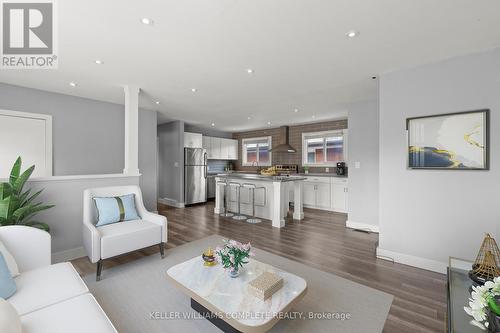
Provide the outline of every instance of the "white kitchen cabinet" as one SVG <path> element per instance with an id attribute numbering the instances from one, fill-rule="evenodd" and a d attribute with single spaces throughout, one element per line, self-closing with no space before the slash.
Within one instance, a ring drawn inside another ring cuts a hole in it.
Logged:
<path id="1" fill-rule="evenodd" d="M 203 146 L 203 135 L 198 133 L 184 132 L 184 147 L 187 148 L 202 148 Z"/>
<path id="2" fill-rule="evenodd" d="M 238 141 L 236 140 L 215 137 L 203 136 L 202 143 L 203 141 L 203 146 L 207 151 L 207 158 L 214 160 L 238 160 Z"/>
<path id="3" fill-rule="evenodd" d="M 228 159 L 233 160 L 237 160 L 238 158 L 238 140 L 229 139 L 228 155 Z"/>
<path id="4" fill-rule="evenodd" d="M 303 205 L 310 208 L 326 210 L 338 212 L 347 213 L 348 191 L 348 183 L 346 178 L 342 178 L 325 176 L 308 176 L 303 183 Z M 293 202 L 293 191 L 290 190 L 290 202 Z"/>
<path id="5" fill-rule="evenodd" d="M 303 182 L 303 206 L 307 206 L 312 208 L 316 206 L 316 184 L 311 182 Z"/>
<path id="6" fill-rule="evenodd" d="M 339 180 L 333 179 L 331 187 L 331 194 L 332 200 L 331 207 L 333 211 L 347 213 L 347 205 L 348 189 L 346 180 Z"/>

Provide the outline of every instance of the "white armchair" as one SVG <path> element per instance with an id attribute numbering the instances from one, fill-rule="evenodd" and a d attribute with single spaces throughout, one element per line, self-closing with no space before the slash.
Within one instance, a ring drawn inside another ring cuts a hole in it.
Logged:
<path id="1" fill-rule="evenodd" d="M 138 186 L 128 186 L 106 187 L 86 189 L 84 192 L 83 207 L 83 239 L 84 247 L 91 262 L 97 264 L 96 281 L 100 280 L 103 260 L 140 249 L 154 245 L 159 244 L 161 256 L 164 259 L 164 248 L 167 241 L 167 220 L 164 216 L 152 213 L 147 211 L 144 205 L 142 197 L 142 192 Z M 94 227 L 97 221 L 97 210 L 93 200 L 94 197 L 110 197 L 126 195 L 131 193 L 135 194 L 135 201 L 137 212 L 142 219 L 105 225 L 98 228 Z"/>

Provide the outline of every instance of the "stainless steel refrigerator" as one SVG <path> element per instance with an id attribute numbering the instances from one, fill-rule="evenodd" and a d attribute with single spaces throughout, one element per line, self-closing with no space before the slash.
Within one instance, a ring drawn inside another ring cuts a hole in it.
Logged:
<path id="1" fill-rule="evenodd" d="M 207 202 L 207 157 L 206 150 L 201 148 L 184 148 L 184 193 L 185 205 Z"/>

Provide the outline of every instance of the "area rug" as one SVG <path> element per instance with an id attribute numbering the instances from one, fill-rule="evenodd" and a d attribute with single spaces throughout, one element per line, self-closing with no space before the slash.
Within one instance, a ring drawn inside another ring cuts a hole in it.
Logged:
<path id="1" fill-rule="evenodd" d="M 222 244 L 223 237 L 214 235 L 166 251 L 166 257 L 161 261 L 159 254 L 139 259 L 134 262 L 103 270 L 102 281 L 95 282 L 95 273 L 83 277 L 90 290 L 120 333 L 166 333 L 221 332 L 214 325 L 205 319 L 199 317 L 195 311 L 190 308 L 190 298 L 177 289 L 166 280 L 166 271 L 172 266 L 199 255 L 207 248 Z M 256 259 L 297 275 L 305 279 L 308 284 L 308 293 L 292 310 L 296 313 L 302 313 L 301 317 L 282 319 L 269 332 L 275 333 L 308 332 L 377 333 L 382 331 L 393 299 L 392 295 L 367 287 L 262 250 L 255 249 Z"/>

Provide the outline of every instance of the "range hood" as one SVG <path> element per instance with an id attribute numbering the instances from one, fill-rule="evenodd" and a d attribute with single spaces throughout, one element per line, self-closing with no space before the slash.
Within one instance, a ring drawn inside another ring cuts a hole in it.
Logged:
<path id="1" fill-rule="evenodd" d="M 279 145 L 271 149 L 270 152 L 291 153 L 295 153 L 296 149 L 289 145 L 289 127 L 287 126 L 281 126 L 280 129 L 280 140 Z"/>

